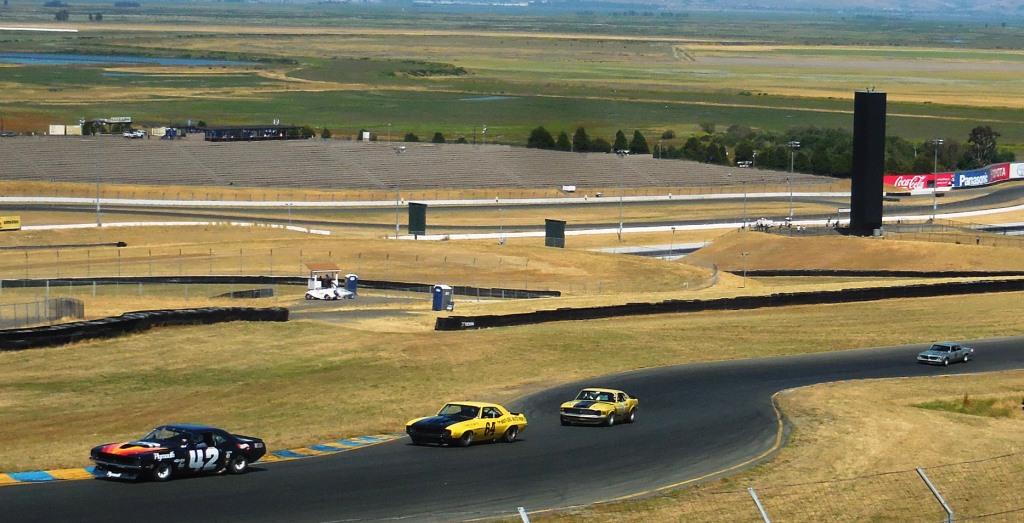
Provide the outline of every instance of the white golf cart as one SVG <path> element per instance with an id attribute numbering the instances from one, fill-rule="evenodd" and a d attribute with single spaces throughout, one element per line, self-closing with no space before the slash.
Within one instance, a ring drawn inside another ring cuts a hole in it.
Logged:
<path id="1" fill-rule="evenodd" d="M 334 263 L 307 263 L 310 272 L 305 300 L 326 300 L 353 299 L 355 294 L 345 289 L 344 281 L 340 277 L 340 269 Z"/>

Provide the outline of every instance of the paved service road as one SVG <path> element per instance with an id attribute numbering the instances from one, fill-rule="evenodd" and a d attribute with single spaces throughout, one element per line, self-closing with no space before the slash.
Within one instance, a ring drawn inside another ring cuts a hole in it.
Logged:
<path id="1" fill-rule="evenodd" d="M 623 389 L 641 398 L 641 410 L 637 424 L 608 427 L 560 427 L 556 410 L 560 402 L 574 393 L 579 384 L 565 385 L 529 396 L 510 406 L 525 410 L 531 426 L 515 444 L 483 444 L 466 449 L 411 446 L 405 438 L 370 448 L 325 457 L 266 465 L 243 476 L 222 476 L 138 484 L 94 480 L 0 488 L 0 506 L 6 521 L 98 521 L 111 520 L 152 521 L 352 521 L 403 518 L 410 521 L 463 519 L 493 515 L 513 515 L 517 506 L 538 509 L 586 503 L 654 488 L 710 474 L 764 455 L 775 446 L 778 423 L 770 397 L 781 389 L 821 382 L 860 378 L 933 375 L 1024 368 L 1024 337 L 970 342 L 977 350 L 975 361 L 943 368 L 915 364 L 915 356 L 922 346 L 871 349 L 769 359 L 689 365 L 637 371 L 587 382 Z"/>

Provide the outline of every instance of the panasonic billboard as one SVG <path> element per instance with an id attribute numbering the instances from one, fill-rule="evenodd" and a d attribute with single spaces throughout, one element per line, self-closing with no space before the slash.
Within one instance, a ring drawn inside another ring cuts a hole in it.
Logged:
<path id="1" fill-rule="evenodd" d="M 965 187 L 974 187 L 983 186 L 989 184 L 989 170 L 986 168 L 967 171 L 962 171 L 954 173 L 954 187 L 958 188 Z"/>

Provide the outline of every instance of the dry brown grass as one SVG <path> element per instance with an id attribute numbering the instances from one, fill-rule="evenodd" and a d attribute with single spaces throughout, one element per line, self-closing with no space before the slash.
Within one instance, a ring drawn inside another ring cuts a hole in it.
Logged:
<path id="1" fill-rule="evenodd" d="M 710 246 L 686 258 L 687 262 L 706 264 L 717 263 L 721 269 L 729 271 L 742 270 L 744 262 L 741 252 L 750 252 L 745 261 L 747 269 L 798 269 L 909 270 L 939 271 L 946 270 L 1024 270 L 1024 261 L 1020 249 L 982 246 L 835 236 L 821 237 L 792 237 L 748 231 L 737 231 L 721 237 Z"/>
<path id="2" fill-rule="evenodd" d="M 955 399 L 965 394 L 980 398 L 1012 396 L 1018 403 L 1024 392 L 1024 370 L 972 376 L 854 381 L 818 385 L 786 392 L 780 396 L 780 404 L 794 428 L 790 443 L 770 462 L 737 477 L 644 500 L 601 505 L 577 511 L 534 517 L 541 521 L 758 521 L 756 510 L 744 486 L 754 485 L 771 519 L 779 521 L 942 521 L 944 514 L 913 468 L 923 467 L 960 517 L 995 513 L 1024 507 L 1018 481 L 1024 471 L 1024 447 L 1019 437 L 1024 421 L 1018 406 L 1009 418 L 989 418 L 915 408 L 914 403 L 936 399 Z M 1020 512 L 1012 513 L 997 521 L 1019 521 Z M 1011 453 L 1016 455 L 993 459 Z"/>
<path id="3" fill-rule="evenodd" d="M 505 401 L 556 382 L 675 363 L 751 357 L 749 347 L 758 346 L 757 357 L 925 341 L 940 337 L 964 338 L 1024 334 L 1024 325 L 1005 325 L 1005 311 L 1018 307 L 1024 293 L 962 297 L 957 304 L 976 312 L 955 325 L 931 323 L 935 311 L 948 302 L 945 298 L 902 300 L 844 305 L 795 307 L 778 310 L 728 311 L 546 324 L 528 327 L 462 332 L 387 332 L 380 322 L 369 328 L 304 321 L 275 324 L 234 323 L 202 327 L 166 328 L 117 339 L 82 343 L 59 348 L 0 354 L 0 471 L 84 464 L 87 448 L 96 443 L 135 436 L 156 423 L 185 420 L 216 423 L 241 432 L 265 436 L 273 448 L 287 448 L 343 436 L 396 431 L 406 419 L 435 408 L 438 398 L 469 397 Z M 883 324 L 893 317 L 901 317 L 901 330 L 859 328 L 864 322 Z M 464 376 L 501 372 L 502 382 L 465 382 Z M 700 339 L 701 345 L 678 343 L 679 339 Z M 433 315 L 424 312 L 416 321 L 429 322 Z M 530 358 L 522 358 L 522 347 L 530 347 Z"/>
<path id="4" fill-rule="evenodd" d="M 306 276 L 305 262 L 331 261 L 365 279 L 495 287 L 563 290 L 587 293 L 689 287 L 696 287 L 710 276 L 707 269 L 639 257 L 518 245 L 487 245 L 476 242 L 422 242 L 325 237 L 272 229 L 216 226 L 187 226 L 43 231 L 21 231 L 3 236 L 13 245 L 63 244 L 125 241 L 126 248 L 42 249 L 23 251 L 0 251 L 0 278 L 53 278 L 77 276 L 142 276 L 155 275 L 262 274 Z"/>

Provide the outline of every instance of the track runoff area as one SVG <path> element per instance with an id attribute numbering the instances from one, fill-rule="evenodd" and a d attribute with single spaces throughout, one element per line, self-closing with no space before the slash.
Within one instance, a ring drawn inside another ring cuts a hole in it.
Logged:
<path id="1" fill-rule="evenodd" d="M 772 397 L 781 390 L 824 382 L 874 378 L 928 376 L 994 371 L 1024 368 L 1024 337 L 967 341 L 977 352 L 969 363 L 945 367 L 919 365 L 915 358 L 925 345 L 878 348 L 765 359 L 686 365 L 638 371 L 557 386 L 512 402 L 509 407 L 526 415 L 530 425 L 514 444 L 479 445 L 458 449 L 414 445 L 405 437 L 350 452 L 265 465 L 257 463 L 247 475 L 136 484 L 105 480 L 63 482 L 0 488 L 0 505 L 9 521 L 62 521 L 157 520 L 173 515 L 175 519 L 198 521 L 370 521 L 374 520 L 447 521 L 516 515 L 516 507 L 540 511 L 645 494 L 656 490 L 677 487 L 734 472 L 768 457 L 784 443 L 784 425 Z M 624 390 L 641 399 L 638 422 L 610 427 L 562 426 L 559 421 L 558 404 L 573 397 L 579 388 L 596 384 Z"/>

